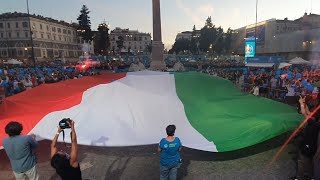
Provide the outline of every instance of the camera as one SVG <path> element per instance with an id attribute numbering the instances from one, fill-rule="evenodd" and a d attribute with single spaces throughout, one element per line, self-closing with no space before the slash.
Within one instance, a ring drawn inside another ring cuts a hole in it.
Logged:
<path id="1" fill-rule="evenodd" d="M 59 127 L 62 129 L 68 129 L 72 127 L 70 127 L 71 121 L 71 119 L 69 118 L 66 118 L 62 119 L 59 123 Z"/>

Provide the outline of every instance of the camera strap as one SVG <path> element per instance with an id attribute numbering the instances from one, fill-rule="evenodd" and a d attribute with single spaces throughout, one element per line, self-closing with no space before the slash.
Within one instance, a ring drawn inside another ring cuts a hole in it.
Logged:
<path id="1" fill-rule="evenodd" d="M 65 134 L 64 130 L 62 130 L 63 140 L 65 146 L 67 147 L 65 140 Z M 71 142 L 72 144 L 72 132 L 70 132 Z"/>

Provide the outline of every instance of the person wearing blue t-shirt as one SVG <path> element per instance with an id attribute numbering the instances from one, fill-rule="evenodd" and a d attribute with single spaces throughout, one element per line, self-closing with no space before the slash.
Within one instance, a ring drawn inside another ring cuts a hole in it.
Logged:
<path id="1" fill-rule="evenodd" d="M 182 146 L 181 142 L 179 138 L 174 136 L 176 128 L 176 126 L 174 125 L 169 125 L 166 129 L 167 137 L 162 139 L 159 144 L 158 151 L 161 152 L 160 165 L 160 180 L 168 180 L 168 179 L 172 180 L 176 180 L 177 178 L 177 171 L 181 164 L 181 160 L 180 153 Z"/>

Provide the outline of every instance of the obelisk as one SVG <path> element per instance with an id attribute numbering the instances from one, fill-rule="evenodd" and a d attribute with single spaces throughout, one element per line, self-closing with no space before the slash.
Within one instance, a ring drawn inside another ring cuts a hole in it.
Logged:
<path id="1" fill-rule="evenodd" d="M 164 53 L 164 44 L 162 43 L 161 24 L 160 2 L 160 0 L 152 0 L 153 12 L 153 32 L 152 51 L 152 57 L 150 67 L 151 70 L 165 70 L 166 68 L 166 64 L 165 66 L 163 51 Z"/>

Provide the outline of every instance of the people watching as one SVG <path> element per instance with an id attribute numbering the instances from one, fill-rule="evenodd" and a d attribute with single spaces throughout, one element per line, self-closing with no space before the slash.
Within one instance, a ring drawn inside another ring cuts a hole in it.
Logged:
<path id="1" fill-rule="evenodd" d="M 180 152 L 182 148 L 182 146 L 181 142 L 179 138 L 174 136 L 175 134 L 176 126 L 174 125 L 168 125 L 166 129 L 167 137 L 162 139 L 159 144 L 158 151 L 161 152 L 160 165 L 160 180 L 176 180 L 177 178 L 177 171 L 178 169 L 181 165 L 182 162 L 179 151 Z"/>
<path id="2" fill-rule="evenodd" d="M 36 166 L 36 157 L 32 151 L 37 147 L 38 144 L 36 140 L 34 135 L 23 136 L 21 133 L 24 127 L 18 122 L 11 122 L 6 125 L 5 130 L 6 134 L 10 137 L 3 139 L 3 146 L 8 157 L 9 157 L 14 175 L 17 180 L 25 180 L 27 176 L 31 180 L 38 180 L 39 177 Z"/>
<path id="3" fill-rule="evenodd" d="M 71 151 L 70 155 L 66 152 L 58 150 L 57 145 L 58 138 L 60 134 L 63 130 L 59 127 L 57 132 L 52 142 L 51 147 L 51 166 L 55 169 L 57 174 L 61 177 L 62 180 L 82 180 L 82 177 L 80 167 L 78 160 L 78 151 L 77 138 L 75 128 L 75 121 L 74 123 L 73 119 L 69 125 L 71 128 L 71 140 L 72 142 L 71 147 Z"/>

